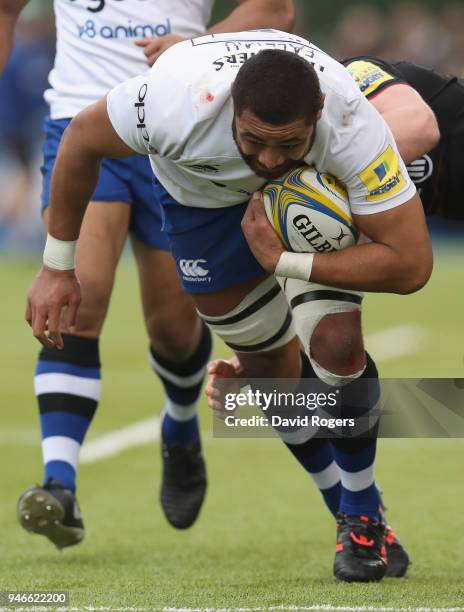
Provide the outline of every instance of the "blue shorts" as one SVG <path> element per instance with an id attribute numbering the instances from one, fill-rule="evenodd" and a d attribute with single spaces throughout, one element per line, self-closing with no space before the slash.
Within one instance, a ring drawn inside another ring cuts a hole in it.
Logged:
<path id="1" fill-rule="evenodd" d="M 163 217 L 163 231 L 168 237 L 171 252 L 176 262 L 178 272 L 185 291 L 191 294 L 204 294 L 221 291 L 266 274 L 249 249 L 241 228 L 241 222 L 248 203 L 217 209 L 195 208 L 181 205 L 172 198 L 160 183 L 156 182 L 154 188 L 157 200 L 161 205 Z"/>
<path id="2" fill-rule="evenodd" d="M 124 202 L 131 206 L 130 230 L 141 242 L 155 249 L 168 250 L 169 246 L 166 235 L 161 232 L 162 221 L 160 205 L 153 190 L 153 183 L 155 179 L 147 156 L 135 155 L 131 157 L 120 159 L 105 159 L 102 164 L 97 185 L 92 197 L 93 201 L 102 202 L 109 201 Z M 43 208 L 48 207 L 51 175 L 62 135 L 71 119 L 52 120 L 47 117 L 44 122 L 44 162 L 42 167 L 43 183 L 42 202 Z"/>

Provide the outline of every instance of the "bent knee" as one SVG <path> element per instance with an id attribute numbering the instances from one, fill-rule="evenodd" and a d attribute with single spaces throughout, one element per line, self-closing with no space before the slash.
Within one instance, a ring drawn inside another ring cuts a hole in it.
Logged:
<path id="1" fill-rule="evenodd" d="M 202 328 L 202 324 L 191 301 L 173 306 L 153 309 L 146 314 L 146 325 L 151 343 L 155 350 L 167 359 L 178 360 L 182 360 L 186 359 L 195 351 L 201 336 Z"/>
<path id="2" fill-rule="evenodd" d="M 92 336 L 100 334 L 107 313 L 113 284 L 113 279 L 91 278 L 80 276 L 82 299 L 78 312 L 76 324 L 76 332 L 83 335 L 88 335 Z"/>
<path id="3" fill-rule="evenodd" d="M 322 366 L 331 372 L 342 375 L 349 375 L 357 372 L 365 366 L 365 353 L 361 325 L 361 310 L 349 312 L 325 315 L 315 328 L 310 341 L 311 356 Z"/>

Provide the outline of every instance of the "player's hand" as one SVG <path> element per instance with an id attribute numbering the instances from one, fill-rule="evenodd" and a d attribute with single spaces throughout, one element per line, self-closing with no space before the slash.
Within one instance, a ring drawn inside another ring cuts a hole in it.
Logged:
<path id="1" fill-rule="evenodd" d="M 268 220 L 264 208 L 264 202 L 262 192 L 255 192 L 252 197 L 249 203 L 241 224 L 242 230 L 253 254 L 262 267 L 269 273 L 273 274 L 281 255 L 285 250 L 280 240 Z"/>
<path id="2" fill-rule="evenodd" d="M 32 328 L 34 337 L 44 346 L 62 348 L 64 346 L 60 328 L 64 331 L 68 331 L 75 325 L 77 312 L 81 299 L 80 284 L 73 270 L 60 271 L 51 269 L 44 266 L 36 276 L 27 297 L 26 320 Z"/>
<path id="3" fill-rule="evenodd" d="M 140 47 L 144 48 L 144 53 L 147 58 L 147 62 L 149 66 L 152 66 L 161 54 L 172 45 L 187 39 L 181 36 L 172 34 L 160 37 L 147 38 L 136 40 L 135 44 Z"/>
<path id="4" fill-rule="evenodd" d="M 208 374 L 208 379 L 205 391 L 207 397 L 208 405 L 213 411 L 216 417 L 223 419 L 232 412 L 224 407 L 224 397 L 226 393 L 239 393 L 241 385 L 240 378 L 242 372 L 242 368 L 238 359 L 235 355 L 231 360 L 216 360 L 209 363 L 207 368 Z"/>

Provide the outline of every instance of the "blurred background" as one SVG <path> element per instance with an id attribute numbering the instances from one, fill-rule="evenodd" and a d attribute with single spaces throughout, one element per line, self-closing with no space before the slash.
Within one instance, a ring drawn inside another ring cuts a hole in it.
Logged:
<path id="1" fill-rule="evenodd" d="M 0 79 L 0 253 L 21 255 L 37 253 L 41 247 L 41 226 L 39 217 L 41 122 L 47 111 L 42 95 L 47 86 L 47 76 L 53 60 L 54 48 L 54 20 L 51 0 L 30 0 L 23 12 L 17 29 L 15 46 L 5 73 Z M 347 0 L 295 0 L 298 13 L 296 32 L 307 37 L 327 51 L 340 59 L 354 55 L 373 54 L 388 59 L 406 59 L 441 71 L 464 75 L 464 5 L 463 1 L 422 0 L 418 2 L 377 0 L 363 3 Z M 213 21 L 222 18 L 234 7 L 235 0 L 216 1 Z"/>

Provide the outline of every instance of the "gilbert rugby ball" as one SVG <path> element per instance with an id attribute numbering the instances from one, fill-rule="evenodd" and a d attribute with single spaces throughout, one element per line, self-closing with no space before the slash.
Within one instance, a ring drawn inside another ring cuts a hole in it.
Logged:
<path id="1" fill-rule="evenodd" d="M 347 193 L 341 184 L 331 175 L 319 172 L 309 166 L 302 166 L 277 179 L 268 182 L 263 191 L 266 215 L 287 250 L 297 252 L 328 252 L 342 249 L 355 244 L 357 239 L 357 232 L 353 222 Z"/>

